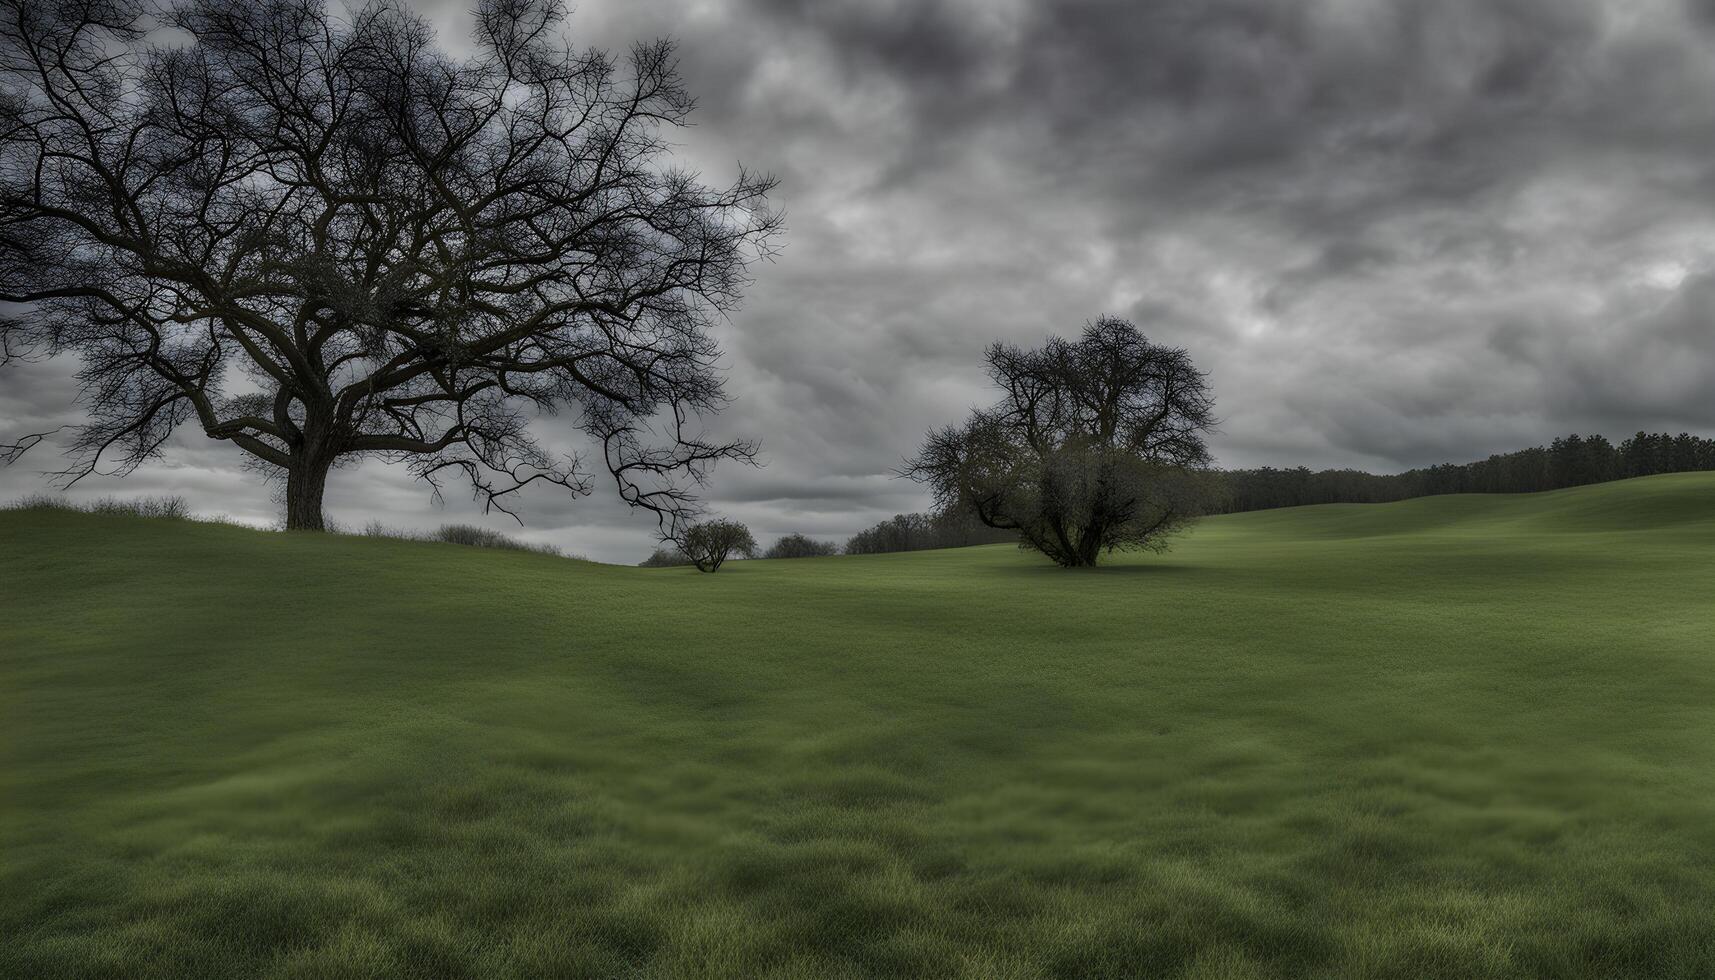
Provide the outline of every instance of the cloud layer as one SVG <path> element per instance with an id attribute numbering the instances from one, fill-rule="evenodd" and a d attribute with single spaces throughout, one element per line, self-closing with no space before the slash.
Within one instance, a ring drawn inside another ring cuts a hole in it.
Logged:
<path id="1" fill-rule="evenodd" d="M 709 500 L 768 538 L 791 530 L 838 538 L 925 499 L 889 473 L 925 429 L 984 401 L 979 353 L 994 338 L 1030 343 L 1108 312 L 1132 318 L 1155 339 L 1186 347 L 1211 375 L 1225 422 L 1214 446 L 1224 465 L 1291 463 L 1396 468 L 1532 445 L 1571 429 L 1619 434 L 1647 427 L 1715 433 L 1715 5 L 1705 0 L 1393 0 L 1152 0 L 849 0 L 839 3 L 779 0 L 585 0 L 570 22 L 577 39 L 614 48 L 661 34 L 679 38 L 686 82 L 702 103 L 681 154 L 716 182 L 743 163 L 780 174 L 789 235 L 721 337 L 736 401 L 718 427 L 762 438 L 767 466 L 718 472 Z M 188 435 L 160 465 L 87 493 L 181 490 L 201 509 L 266 520 L 273 505 L 228 449 Z M 570 503 L 540 492 L 526 498 L 527 535 L 608 560 L 634 561 L 649 550 L 649 526 L 603 495 Z M 346 524 L 426 525 L 472 516 L 459 498 L 439 511 L 399 472 L 370 465 L 336 474 L 329 509 Z M 34 365 L 0 374 L 0 432 L 69 412 L 66 367 Z M 417 7 L 452 39 L 467 37 L 463 0 L 421 0 Z M 0 471 L 0 497 L 41 487 L 32 471 Z"/>

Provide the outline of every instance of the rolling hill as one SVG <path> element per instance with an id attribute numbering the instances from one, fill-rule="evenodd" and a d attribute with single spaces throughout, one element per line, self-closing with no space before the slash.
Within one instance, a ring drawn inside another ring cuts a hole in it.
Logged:
<path id="1" fill-rule="evenodd" d="M 1715 474 L 1681 474 L 1534 495 L 1445 497 L 1257 512 L 1207 520 L 1165 555 L 1126 556 L 1097 571 L 1065 571 L 1006 546 L 878 556 L 730 564 L 713 577 L 443 545 L 56 512 L 0 512 L 0 976 L 28 977 L 1288 977 L 1715 976 Z"/>

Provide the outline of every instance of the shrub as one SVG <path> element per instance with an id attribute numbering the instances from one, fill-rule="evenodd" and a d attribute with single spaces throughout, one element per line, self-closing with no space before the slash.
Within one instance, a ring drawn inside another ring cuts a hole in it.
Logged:
<path id="1" fill-rule="evenodd" d="M 732 555 L 737 554 L 747 558 L 756 556 L 757 546 L 748 528 L 737 522 L 724 519 L 716 519 L 689 526 L 678 543 L 679 547 L 700 571 L 713 573 Z"/>
<path id="2" fill-rule="evenodd" d="M 227 517 L 194 518 L 185 500 L 178 496 L 144 497 L 125 499 L 108 497 L 81 504 L 75 503 L 62 496 L 34 494 L 4 505 L 0 509 L 20 511 L 66 511 L 109 516 L 125 516 L 220 523 L 233 523 Z M 364 536 L 413 541 L 440 542 L 469 546 L 519 551 L 588 560 L 578 555 L 566 555 L 555 545 L 529 543 L 489 529 L 466 525 L 445 525 L 432 532 L 425 533 L 392 528 L 374 519 L 359 532 Z M 335 523 L 329 521 L 327 527 L 330 532 L 343 533 Z M 274 525 L 274 530 L 283 530 L 284 524 Z"/>
<path id="3" fill-rule="evenodd" d="M 693 564 L 692 560 L 676 547 L 660 547 L 640 563 L 640 567 L 650 568 L 687 566 Z"/>
<path id="4" fill-rule="evenodd" d="M 532 552 L 559 556 L 560 550 L 557 546 L 524 542 L 492 530 L 469 525 L 454 524 L 443 525 L 429 536 L 430 540 L 466 546 Z"/>
<path id="5" fill-rule="evenodd" d="M 838 548 L 833 542 L 821 541 L 813 539 L 801 534 L 790 534 L 779 538 L 761 557 L 772 559 L 828 557 L 838 554 Z"/>
<path id="6" fill-rule="evenodd" d="M 81 504 L 73 502 L 64 497 L 35 493 L 7 506 L 11 510 L 54 510 L 80 512 L 98 515 L 190 520 L 192 515 L 184 498 L 176 495 L 154 497 L 149 496 L 126 499 L 107 497 Z"/>
<path id="7" fill-rule="evenodd" d="M 79 509 L 64 497 L 38 493 L 29 495 L 10 503 L 5 506 L 5 510 L 26 511 L 41 511 L 45 510 L 64 511 L 75 511 Z"/>
<path id="8" fill-rule="evenodd" d="M 90 513 L 126 516 L 149 517 L 182 520 L 189 519 L 191 515 L 184 497 L 175 496 L 141 497 L 125 500 L 109 497 L 95 501 L 88 508 Z"/>
<path id="9" fill-rule="evenodd" d="M 525 542 L 492 530 L 469 525 L 444 525 L 431 532 L 421 532 L 390 527 L 377 520 L 372 520 L 359 532 L 362 536 L 386 538 L 397 540 L 453 544 L 465 546 L 529 552 L 587 561 L 583 555 L 563 553 L 556 545 Z"/>

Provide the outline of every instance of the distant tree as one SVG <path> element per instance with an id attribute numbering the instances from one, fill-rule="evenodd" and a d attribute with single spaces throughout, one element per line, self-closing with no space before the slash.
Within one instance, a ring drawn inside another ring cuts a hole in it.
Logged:
<path id="1" fill-rule="evenodd" d="M 1654 435 L 1640 431 L 1622 443 L 1619 449 L 1628 476 L 1643 476 L 1652 475 L 1663 471 L 1658 442 Z"/>
<path id="2" fill-rule="evenodd" d="M 689 490 L 718 459 L 752 459 L 753 446 L 698 435 L 695 418 L 725 404 L 710 325 L 738 303 L 749 260 L 769 248 L 780 221 L 765 202 L 774 180 L 745 173 L 720 190 L 665 162 L 672 130 L 693 110 L 668 41 L 637 45 L 624 62 L 565 44 L 556 0 L 478 0 L 469 56 L 448 55 L 406 3 L 375 0 L 332 14 L 322 0 L 0 0 L 0 301 L 15 305 L 0 320 L 0 361 L 73 353 L 89 419 L 76 436 L 69 483 L 110 462 L 123 474 L 158 453 L 176 427 L 188 421 L 284 481 L 287 528 L 323 529 L 323 494 L 330 468 L 362 456 L 402 462 L 437 490 L 444 475 L 464 476 L 479 499 L 506 512 L 508 495 L 535 481 L 587 495 L 593 479 L 576 458 L 557 458 L 528 434 L 531 417 L 570 408 L 625 499 L 675 530 L 696 508 Z M 37 441 L 27 435 L 0 448 L 14 459 Z"/>
<path id="3" fill-rule="evenodd" d="M 1715 441 L 1685 433 L 1675 436 L 1638 432 L 1615 447 L 1603 435 L 1558 437 L 1547 447 L 1537 446 L 1465 464 L 1445 463 L 1389 475 L 1376 475 L 1353 470 L 1259 469 L 1222 471 L 1218 476 L 1223 488 L 1217 507 L 1230 512 L 1323 503 L 1376 503 L 1441 493 L 1527 493 L 1652 474 L 1715 469 Z"/>
<path id="4" fill-rule="evenodd" d="M 801 534 L 789 534 L 780 538 L 763 553 L 762 557 L 772 559 L 827 557 L 838 554 L 838 547 L 832 542 L 816 540 Z"/>
<path id="5" fill-rule="evenodd" d="M 970 509 L 988 526 L 1018 531 L 1023 542 L 1065 567 L 1092 566 L 1115 548 L 1163 548 L 1166 537 L 1204 511 L 1209 486 L 1204 474 L 1210 458 L 1202 435 L 1214 425 L 1213 404 L 1205 376 L 1195 369 L 1186 351 L 1152 344 L 1128 321 L 1106 316 L 1090 325 L 1076 342 L 1053 337 L 1037 351 L 996 343 L 987 352 L 990 379 L 1005 393 L 997 406 L 975 412 L 966 424 L 933 431 L 903 472 L 929 485 L 942 509 Z"/>
<path id="6" fill-rule="evenodd" d="M 896 515 L 856 534 L 846 541 L 845 553 L 849 555 L 901 552 L 933 547 L 932 515 L 918 513 Z"/>
<path id="7" fill-rule="evenodd" d="M 1554 484 L 1559 487 L 1579 486 L 1607 481 L 1619 476 L 1622 468 L 1621 455 L 1605 437 L 1599 434 L 1584 437 L 1574 434 L 1562 439 L 1556 439 L 1550 448 Z"/>
<path id="8" fill-rule="evenodd" d="M 952 509 L 928 514 L 918 513 L 896 515 L 853 535 L 844 545 L 844 553 L 850 555 L 889 553 L 931 549 L 961 547 L 980 544 L 1017 543 L 1020 538 L 1015 530 L 992 528 L 984 524 L 967 509 Z"/>
<path id="9" fill-rule="evenodd" d="M 675 546 L 668 547 L 664 546 L 656 549 L 638 565 L 648 568 L 689 566 L 693 564 L 691 558 Z"/>
<path id="10" fill-rule="evenodd" d="M 743 524 L 725 519 L 716 519 L 690 525 L 683 532 L 677 543 L 679 548 L 701 572 L 716 572 L 729 557 L 736 554 L 748 558 L 756 557 L 757 545 L 749 530 Z"/>
<path id="11" fill-rule="evenodd" d="M 1687 433 L 1682 433 L 1672 439 L 1671 448 L 1664 444 L 1663 455 L 1669 460 L 1664 468 L 1676 472 L 1695 470 L 1699 467 L 1702 454 L 1702 449 L 1697 438 Z M 1664 433 L 1663 438 L 1665 444 L 1666 438 Z"/>

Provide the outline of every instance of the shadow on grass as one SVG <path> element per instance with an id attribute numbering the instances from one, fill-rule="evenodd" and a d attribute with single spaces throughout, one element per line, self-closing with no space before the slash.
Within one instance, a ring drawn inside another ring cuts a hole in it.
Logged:
<path id="1" fill-rule="evenodd" d="M 1117 564 L 1099 565 L 1095 567 L 1063 568 L 1043 559 L 1039 563 L 1021 564 L 1011 564 L 994 567 L 995 574 L 1018 577 L 1046 577 L 1069 576 L 1102 578 L 1106 577 L 1125 578 L 1141 576 L 1169 576 L 1195 573 L 1200 570 L 1198 566 L 1181 563 Z"/>

